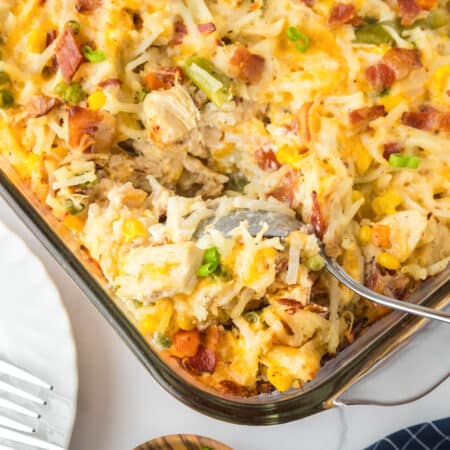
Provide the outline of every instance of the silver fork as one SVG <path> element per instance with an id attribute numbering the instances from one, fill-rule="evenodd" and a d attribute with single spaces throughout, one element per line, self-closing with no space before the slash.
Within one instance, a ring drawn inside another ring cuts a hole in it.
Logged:
<path id="1" fill-rule="evenodd" d="M 200 224 L 195 234 L 198 239 L 211 228 L 219 231 L 226 236 L 242 222 L 246 221 L 248 225 L 248 232 L 255 237 L 261 230 L 264 225 L 266 225 L 265 237 L 287 237 L 292 231 L 301 230 L 312 233 L 309 227 L 292 216 L 277 212 L 267 211 L 256 211 L 243 209 L 234 211 L 218 219 L 207 219 Z M 450 313 L 396 299 L 382 295 L 366 287 L 349 276 L 335 260 L 327 256 L 323 248 L 323 244 L 320 240 L 321 254 L 326 261 L 325 266 L 328 271 L 346 287 L 365 298 L 381 305 L 419 316 L 441 321 L 450 324 Z M 450 293 L 450 264 L 446 270 L 437 276 L 428 280 L 421 286 L 420 293 L 424 295 L 421 300 L 425 300 L 441 288 L 445 291 L 443 297 Z"/>
<path id="2" fill-rule="evenodd" d="M 39 439 L 34 436 L 36 429 L 28 424 L 37 423 L 43 416 L 47 402 L 45 399 L 38 396 L 5 381 L 0 380 L 0 438 L 9 442 L 22 444 L 45 450 L 65 450 L 61 447 Z M 47 393 L 53 390 L 53 387 L 49 384 L 28 372 L 0 359 L 0 374 L 5 375 L 40 388 L 43 392 Z M 0 444 L 0 450 L 13 450 L 13 448 Z M 11 419 L 11 413 L 20 416 L 21 420 Z M 9 398 L 20 400 L 20 403 L 4 397 L 5 392 Z M 27 402 L 27 406 L 23 406 L 23 402 Z"/>

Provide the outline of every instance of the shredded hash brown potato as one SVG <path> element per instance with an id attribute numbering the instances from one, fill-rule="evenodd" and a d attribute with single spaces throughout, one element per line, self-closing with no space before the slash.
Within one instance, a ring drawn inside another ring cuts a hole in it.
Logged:
<path id="1" fill-rule="evenodd" d="M 71 231 L 99 266 L 118 297 L 125 302 L 144 337 L 204 383 L 222 392 L 247 396 L 299 387 L 313 379 L 324 362 L 355 340 L 362 329 L 390 311 L 353 294 L 323 272 L 317 237 L 352 277 L 379 292 L 402 299 L 421 281 L 444 270 L 450 259 L 450 22 L 448 1 L 423 1 L 217 0 L 0 0 L 0 151 L 40 200 Z M 205 219 L 222 216 L 236 209 L 269 210 L 297 216 L 309 225 L 283 239 L 249 235 L 245 222 L 226 236 L 213 229 L 197 240 L 195 230 Z"/>

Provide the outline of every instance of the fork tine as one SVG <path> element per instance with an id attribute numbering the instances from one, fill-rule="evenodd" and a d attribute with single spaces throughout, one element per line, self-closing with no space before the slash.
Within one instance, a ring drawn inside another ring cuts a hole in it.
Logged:
<path id="1" fill-rule="evenodd" d="M 39 404 L 41 405 L 45 405 L 46 403 L 44 400 L 36 396 L 16 387 L 10 384 L 3 381 L 0 381 L 0 391 L 8 392 L 9 393 L 25 399 Z"/>
<path id="2" fill-rule="evenodd" d="M 8 440 L 12 442 L 27 444 L 35 447 L 40 449 L 49 450 L 65 450 L 64 448 L 54 444 L 49 443 L 33 437 L 11 430 L 4 428 L 0 426 L 0 438 Z"/>
<path id="3" fill-rule="evenodd" d="M 29 373 L 24 370 L 4 361 L 0 360 L 0 372 L 30 383 L 40 387 L 42 387 L 50 390 L 54 388 L 49 384 L 45 382 L 33 375 Z"/>
<path id="4" fill-rule="evenodd" d="M 29 433 L 34 433 L 35 429 L 33 428 L 16 421 L 1 415 L 0 416 L 0 426 L 4 426 L 15 430 L 18 431 Z"/>
<path id="5" fill-rule="evenodd" d="M 8 400 L 1 398 L 0 399 L 0 407 L 2 407 L 8 410 L 10 410 L 21 414 L 35 419 L 39 419 L 41 415 L 36 412 L 17 404 Z"/>

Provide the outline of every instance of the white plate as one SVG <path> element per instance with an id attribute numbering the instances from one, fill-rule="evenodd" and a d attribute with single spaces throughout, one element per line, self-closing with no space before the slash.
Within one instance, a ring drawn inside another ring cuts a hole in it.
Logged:
<path id="1" fill-rule="evenodd" d="M 75 345 L 69 320 L 56 288 L 42 265 L 23 242 L 0 222 L 0 357 L 27 370 L 54 386 L 53 392 L 45 393 L 49 403 L 42 408 L 42 418 L 32 424 L 36 429 L 34 436 L 68 448 L 76 414 L 78 386 L 77 362 Z M 0 444 L 5 444 L 0 438 Z"/>

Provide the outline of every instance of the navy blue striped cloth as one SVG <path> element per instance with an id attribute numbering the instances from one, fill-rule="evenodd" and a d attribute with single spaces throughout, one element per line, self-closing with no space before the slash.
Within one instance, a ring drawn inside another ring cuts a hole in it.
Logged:
<path id="1" fill-rule="evenodd" d="M 424 423 L 412 426 L 401 430 L 394 433 L 375 443 L 365 450 L 450 450 L 450 418 L 445 418 L 432 422 Z"/>

